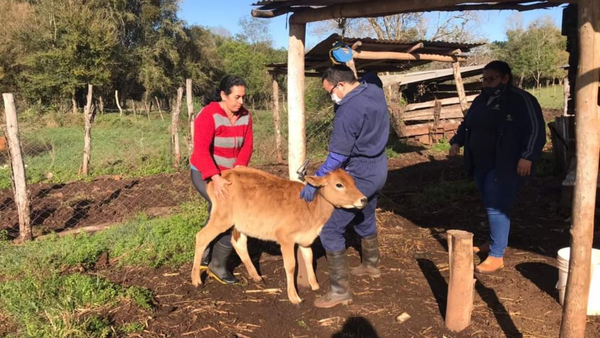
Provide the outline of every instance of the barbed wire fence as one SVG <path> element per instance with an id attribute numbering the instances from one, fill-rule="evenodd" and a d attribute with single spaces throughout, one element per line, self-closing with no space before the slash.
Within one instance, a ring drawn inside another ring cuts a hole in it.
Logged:
<path id="1" fill-rule="evenodd" d="M 132 110 L 135 104 L 130 103 L 122 114 L 117 110 L 98 111 L 93 122 L 89 176 L 84 176 L 81 171 L 84 148 L 84 114 L 50 112 L 41 114 L 34 108 L 21 110 L 17 109 L 17 114 L 31 208 L 30 214 L 34 237 L 54 232 L 63 233 L 75 228 L 90 227 L 95 228 L 126 221 L 136 217 L 156 217 L 170 214 L 183 203 L 202 200 L 191 183 L 189 172 L 188 136 L 190 132 L 187 110 L 184 103 L 177 122 L 181 156 L 178 166 L 173 163 L 174 149 L 171 141 L 172 111 L 159 110 L 155 104 L 144 113 Z M 287 163 L 287 109 L 283 107 L 280 120 L 282 164 L 277 162 L 276 135 L 272 110 L 259 110 L 252 112 L 254 128 L 254 150 L 251 166 L 267 170 L 273 166 Z M 0 227 L 1 237 L 18 238 L 19 218 L 11 185 L 11 169 L 5 133 L 0 131 Z M 306 155 L 314 163 L 324 160 L 332 127 L 333 112 L 329 110 L 306 113 Z M 199 102 L 195 101 L 193 118 L 201 108 Z M 0 125 L 5 127 L 4 113 L 0 115 Z"/>

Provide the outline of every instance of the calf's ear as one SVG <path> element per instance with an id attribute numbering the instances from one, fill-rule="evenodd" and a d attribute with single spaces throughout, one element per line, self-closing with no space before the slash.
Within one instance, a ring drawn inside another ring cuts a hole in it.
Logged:
<path id="1" fill-rule="evenodd" d="M 325 178 L 324 177 L 314 176 L 306 176 L 305 179 L 307 183 L 313 186 L 318 187 L 322 187 L 327 185 L 327 182 Z"/>

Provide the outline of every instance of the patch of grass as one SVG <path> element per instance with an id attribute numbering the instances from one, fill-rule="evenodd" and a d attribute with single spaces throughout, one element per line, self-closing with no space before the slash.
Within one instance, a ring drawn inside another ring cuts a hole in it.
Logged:
<path id="1" fill-rule="evenodd" d="M 19 336 L 28 337 L 108 337 L 111 333 L 111 324 L 107 310 L 139 293 L 135 288 L 123 288 L 99 277 L 79 274 L 63 275 L 54 272 L 51 276 L 40 276 L 28 275 L 17 280 L 11 280 L 0 284 L 0 301 L 2 312 L 8 315 L 20 328 Z M 144 307 L 149 309 L 152 303 L 143 303 Z"/>
<path id="2" fill-rule="evenodd" d="M 449 151 L 451 147 L 450 143 L 446 140 L 440 140 L 442 141 L 433 144 L 429 149 L 434 152 L 439 153 L 443 153 L 447 154 Z"/>
<path id="3" fill-rule="evenodd" d="M 562 86 L 551 86 L 547 87 L 543 87 L 540 89 L 527 89 L 527 91 L 534 95 L 538 99 L 540 106 L 544 109 L 563 109 L 564 103 L 564 97 L 563 90 Z"/>
<path id="4" fill-rule="evenodd" d="M 73 267 L 91 268 L 104 252 L 123 265 L 142 264 L 152 267 L 167 265 L 176 267 L 193 259 L 196 232 L 201 228 L 207 217 L 206 204 L 189 202 L 180 206 L 181 213 L 162 219 L 149 219 L 143 214 L 126 223 L 95 234 L 71 236 L 63 238 L 54 237 L 41 241 L 30 242 L 17 247 L 5 241 L 0 241 L 0 293 L 0 311 L 16 323 L 21 331 L 17 336 L 34 337 L 109 337 L 115 330 L 124 334 L 140 331 L 144 327 L 137 323 L 131 323 L 115 328 L 109 317 L 108 311 L 122 302 L 133 302 L 140 309 L 151 310 L 153 294 L 149 290 L 136 286 L 124 288 L 99 277 L 82 274 L 64 274 Z"/>

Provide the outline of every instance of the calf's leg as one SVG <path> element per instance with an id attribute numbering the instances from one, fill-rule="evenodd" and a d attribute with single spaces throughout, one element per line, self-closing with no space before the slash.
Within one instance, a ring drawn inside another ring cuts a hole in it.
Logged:
<path id="1" fill-rule="evenodd" d="M 320 288 L 315 275 L 313 264 L 313 253 L 311 247 L 307 247 L 299 246 L 303 257 L 305 262 L 308 280 L 312 290 L 315 291 Z"/>
<path id="2" fill-rule="evenodd" d="M 247 236 L 241 233 L 235 231 L 232 237 L 231 242 L 236 252 L 240 258 L 242 262 L 246 268 L 249 275 L 255 282 L 261 282 L 262 280 L 250 258 L 247 248 Z"/>
<path id="3" fill-rule="evenodd" d="M 287 289 L 288 297 L 292 304 L 299 305 L 302 301 L 298 295 L 295 286 L 294 280 L 295 268 L 296 264 L 294 250 L 294 242 L 290 240 L 286 240 L 284 241 L 280 241 L 281 249 L 286 273 L 287 285 Z"/>
<path id="4" fill-rule="evenodd" d="M 228 229 L 231 226 L 224 226 L 214 219 L 216 217 L 212 217 L 204 228 L 197 232 L 196 237 L 195 255 L 194 258 L 191 276 L 193 285 L 197 286 L 202 283 L 200 276 L 200 267 L 203 253 L 210 242 L 215 238 L 221 233 Z M 222 222 L 220 223 L 227 224 Z"/>

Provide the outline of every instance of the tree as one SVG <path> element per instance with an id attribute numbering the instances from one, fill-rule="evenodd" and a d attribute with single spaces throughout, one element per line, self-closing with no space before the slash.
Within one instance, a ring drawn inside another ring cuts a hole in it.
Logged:
<path id="1" fill-rule="evenodd" d="M 511 66 L 513 70 L 513 74 L 519 79 L 519 85 L 530 78 L 539 88 L 542 79 L 554 79 L 563 76 L 564 71 L 559 67 L 568 61 L 568 56 L 565 50 L 566 42 L 566 38 L 562 36 L 560 30 L 554 23 L 551 17 L 547 16 L 533 21 L 525 31 L 518 22 L 507 30 L 507 42 L 495 42 L 494 45 L 498 58 L 506 60 Z"/>

